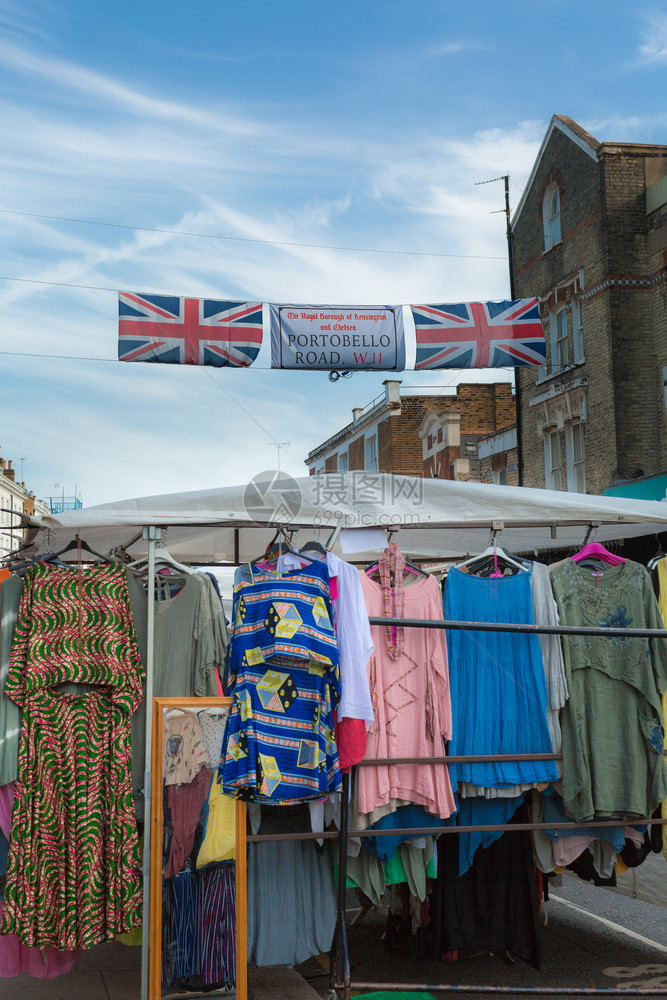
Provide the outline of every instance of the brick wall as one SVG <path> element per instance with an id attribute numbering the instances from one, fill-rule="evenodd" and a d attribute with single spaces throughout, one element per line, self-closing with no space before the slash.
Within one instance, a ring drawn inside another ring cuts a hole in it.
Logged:
<path id="1" fill-rule="evenodd" d="M 350 442 L 348 450 L 349 460 L 349 471 L 364 470 L 364 438 L 362 436 Z"/>
<path id="2" fill-rule="evenodd" d="M 417 432 L 427 411 L 438 406 L 433 401 L 434 397 L 408 396 L 401 399 L 401 415 L 392 417 L 389 422 L 391 438 L 391 466 L 383 470 L 401 475 L 423 476 L 423 451 L 422 442 Z"/>
<path id="3" fill-rule="evenodd" d="M 659 423 L 654 332 L 651 317 L 651 294 L 645 287 L 636 285 L 616 285 L 609 289 L 610 320 L 613 333 L 614 394 L 616 403 L 617 473 L 619 478 L 632 478 L 639 469 L 648 474 L 660 471 Z M 602 160 L 608 240 L 608 263 L 610 274 L 636 278 L 650 276 L 650 263 L 647 252 L 647 234 L 644 157 L 611 151 L 605 153 Z"/>
<path id="4" fill-rule="evenodd" d="M 378 449 L 378 470 L 382 472 L 389 472 L 393 471 L 393 440 L 391 427 L 393 422 L 400 417 L 388 417 L 387 419 L 379 423 L 377 435 L 378 439 L 377 445 Z"/>
<path id="5" fill-rule="evenodd" d="M 479 460 L 479 478 L 482 483 L 493 483 L 493 476 L 494 472 L 500 474 L 504 469 L 506 480 L 505 485 L 518 486 L 518 457 L 517 448 L 512 448 L 498 455 L 490 456 Z"/>
<path id="6" fill-rule="evenodd" d="M 537 369 L 520 369 L 517 380 L 522 418 L 524 486 L 545 486 L 544 443 L 538 428 L 539 405 L 528 405 L 550 396 L 567 399 L 574 380 L 586 383 L 586 420 L 584 427 L 587 492 L 599 493 L 617 479 L 653 473 L 665 467 L 667 424 L 662 397 L 662 365 L 667 363 L 666 303 L 654 281 L 664 264 L 660 254 L 648 257 L 645 191 L 645 160 L 652 147 L 600 146 L 598 163 L 559 129 L 554 130 L 538 165 L 532 185 L 513 229 L 516 295 L 545 297 L 583 267 L 585 284 L 581 301 L 585 362 L 539 382 Z M 561 193 L 562 243 L 545 252 L 541 205 L 544 190 L 556 176 Z M 549 327 L 546 321 L 547 359 L 550 363 Z"/>
<path id="7" fill-rule="evenodd" d="M 600 282 L 607 273 L 606 231 L 602 206 L 602 183 L 600 166 L 560 130 L 555 128 L 544 152 L 520 216 L 512 230 L 515 267 L 515 292 L 518 297 L 547 296 L 553 288 L 584 267 L 585 290 Z M 584 434 L 588 491 L 599 492 L 610 481 L 615 465 L 615 427 L 610 401 L 613 391 L 613 364 L 608 329 L 608 308 L 602 298 L 582 301 L 582 312 L 586 363 L 576 368 L 576 377 L 587 378 L 587 419 Z M 523 485 L 534 487 L 545 487 L 544 441 L 538 430 L 537 407 L 528 406 L 530 401 L 547 393 L 567 386 L 567 381 L 557 377 L 538 384 L 538 369 L 525 367 L 517 371 L 517 383 L 522 415 Z M 550 182 L 557 177 L 560 189 L 562 242 L 545 252 L 542 207 L 543 195 Z M 543 315 L 547 348 L 547 362 L 551 363 L 548 318 Z"/>
<path id="8" fill-rule="evenodd" d="M 424 465 L 422 442 L 418 435 L 418 430 L 427 412 L 433 410 L 450 412 L 461 411 L 461 435 L 481 436 L 515 423 L 516 415 L 511 383 L 471 383 L 458 385 L 456 395 L 428 396 L 415 395 L 401 397 L 402 411 L 400 417 L 393 417 L 388 420 L 391 434 L 390 461 L 386 466 L 381 466 L 381 470 L 408 475 L 433 475 L 433 462 Z M 448 456 L 446 462 L 448 467 L 459 452 L 456 448 L 457 454 Z"/>
<path id="9" fill-rule="evenodd" d="M 458 411 L 461 415 L 461 434 L 474 439 L 515 423 L 516 417 L 513 392 L 510 383 L 461 384 L 454 395 L 410 395 L 401 397 L 401 414 L 388 416 L 377 424 L 377 443 L 378 469 L 382 472 L 413 476 L 432 475 L 433 462 L 425 472 L 423 458 L 423 447 L 418 431 L 426 414 L 431 410 L 451 412 Z M 357 438 L 351 439 L 343 437 L 336 441 L 337 450 L 348 444 L 348 471 L 363 470 L 365 465 L 365 437 L 371 432 L 354 428 Z M 325 472 L 337 472 L 337 453 L 325 458 Z M 477 477 L 476 453 L 471 453 L 473 478 Z M 448 466 L 459 453 L 457 448 L 447 458 Z"/>
<path id="10" fill-rule="evenodd" d="M 460 457 L 460 449 L 458 446 L 454 447 L 443 447 L 435 453 L 435 455 L 428 457 L 423 464 L 423 476 L 426 478 L 438 478 L 454 480 L 454 460 Z"/>

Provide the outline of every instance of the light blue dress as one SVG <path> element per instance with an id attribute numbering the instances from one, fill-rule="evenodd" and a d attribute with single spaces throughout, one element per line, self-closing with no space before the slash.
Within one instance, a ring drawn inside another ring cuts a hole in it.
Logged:
<path id="1" fill-rule="evenodd" d="M 546 715 L 547 696 L 542 656 L 538 639 L 535 634 L 448 630 L 447 635 L 453 726 L 453 736 L 448 749 L 449 755 L 487 755 L 553 753 Z M 445 620 L 533 624 L 530 571 L 499 578 L 473 576 L 455 568 L 448 573 L 445 595 Z M 558 777 L 555 761 L 521 761 L 517 762 L 459 764 L 451 767 L 451 777 L 487 788 L 505 788 L 517 785 L 554 781 Z"/>

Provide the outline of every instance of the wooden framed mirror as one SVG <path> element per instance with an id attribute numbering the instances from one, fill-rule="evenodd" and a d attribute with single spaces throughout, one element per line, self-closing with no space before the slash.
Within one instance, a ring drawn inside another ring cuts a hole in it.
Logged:
<path id="1" fill-rule="evenodd" d="M 244 803 L 223 795 L 216 775 L 226 718 L 233 700 L 228 697 L 171 697 L 153 699 L 153 715 L 151 805 L 149 999 L 158 1000 L 174 994 L 218 996 L 234 987 L 238 1000 L 247 1000 L 246 808 Z"/>

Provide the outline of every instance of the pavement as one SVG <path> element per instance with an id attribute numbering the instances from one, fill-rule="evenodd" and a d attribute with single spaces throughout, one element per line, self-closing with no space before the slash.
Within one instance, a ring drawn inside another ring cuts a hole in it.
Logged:
<path id="1" fill-rule="evenodd" d="M 69 974 L 50 979 L 35 979 L 26 975 L 0 980 L 0 1000 L 140 1000 L 141 962 L 141 948 L 129 947 L 113 942 L 99 945 L 85 954 Z M 248 971 L 248 1000 L 320 1000 L 319 996 L 295 969 L 275 968 L 258 968 L 249 964 Z M 184 998 L 198 995 L 213 998 L 222 994 L 183 994 Z M 235 994 L 226 994 L 233 999 Z"/>
<path id="2" fill-rule="evenodd" d="M 491 984 L 503 987 L 511 997 L 516 987 L 532 989 L 535 1000 L 548 1000 L 541 989 L 642 989 L 653 998 L 667 995 L 667 910 L 663 907 L 597 888 L 570 875 L 553 889 L 551 902 L 543 908 L 540 932 L 543 958 L 540 970 L 501 955 L 479 954 L 450 965 L 414 953 L 414 941 L 409 934 L 387 951 L 383 939 L 387 915 L 373 910 L 355 921 L 357 901 L 353 892 L 348 895 L 348 931 L 352 980 L 387 984 L 412 983 L 449 984 L 454 992 L 467 987 L 469 1000 L 485 1000 L 489 996 L 474 989 L 474 985 Z M 141 950 L 114 943 L 100 945 L 85 954 L 70 974 L 45 981 L 23 976 L 0 980 L 0 1000 L 139 1000 Z M 323 1000 L 329 985 L 325 956 L 318 956 L 296 969 L 248 967 L 249 1000 Z"/>

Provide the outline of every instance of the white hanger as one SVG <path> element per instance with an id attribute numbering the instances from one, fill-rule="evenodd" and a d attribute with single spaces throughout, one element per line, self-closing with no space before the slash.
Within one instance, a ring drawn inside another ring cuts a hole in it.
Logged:
<path id="1" fill-rule="evenodd" d="M 472 566 L 481 561 L 486 561 L 495 558 L 500 559 L 507 564 L 522 572 L 527 572 L 526 567 L 521 564 L 512 558 L 500 547 L 494 544 L 489 546 L 483 551 L 477 555 L 473 556 L 461 563 L 457 564 L 457 568 L 464 566 Z"/>
<path id="2" fill-rule="evenodd" d="M 194 572 L 191 568 L 178 562 L 164 547 L 156 548 L 155 561 L 155 565 L 168 565 L 176 569 L 180 572 L 190 575 Z M 129 568 L 136 568 L 143 567 L 147 569 L 148 557 L 147 555 L 127 564 Z"/>

